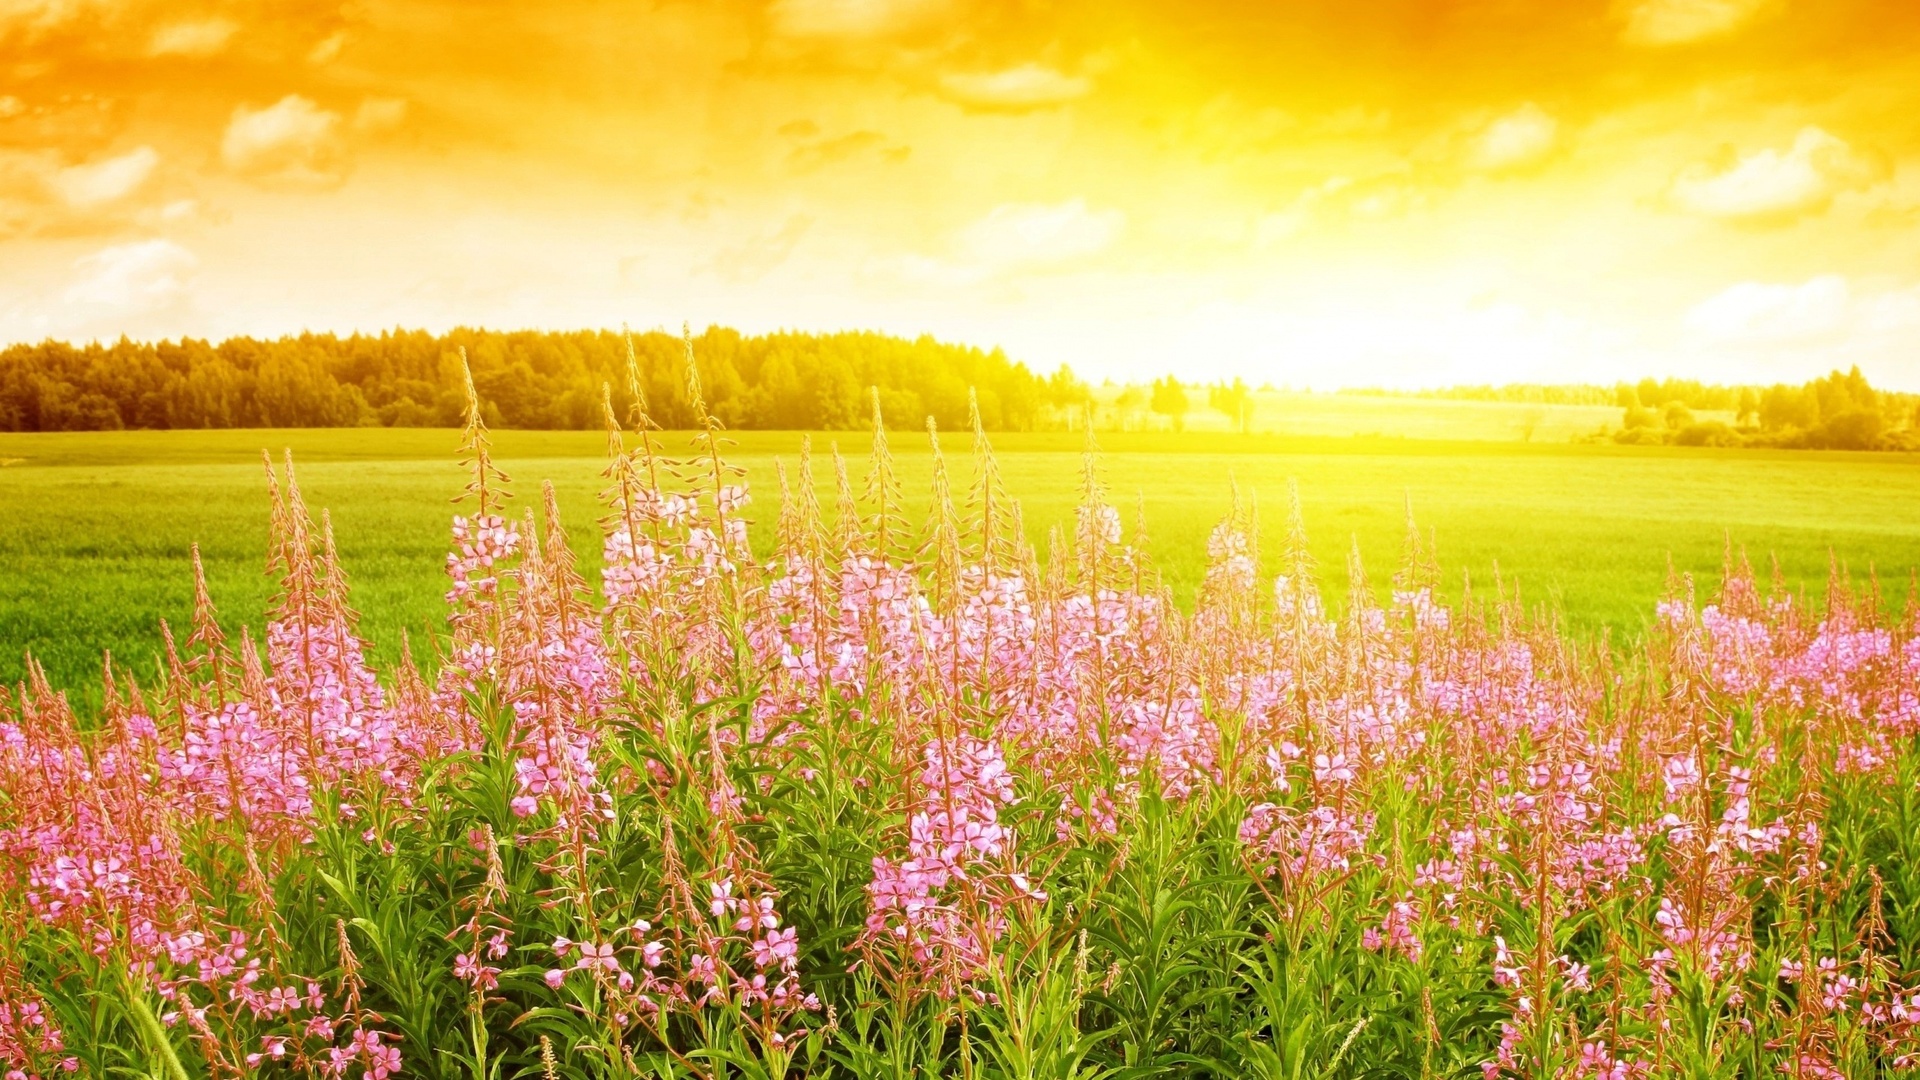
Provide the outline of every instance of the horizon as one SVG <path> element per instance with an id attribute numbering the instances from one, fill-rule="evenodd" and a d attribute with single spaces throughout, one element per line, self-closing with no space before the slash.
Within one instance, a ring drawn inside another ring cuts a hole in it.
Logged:
<path id="1" fill-rule="evenodd" d="M 1 10 L 0 342 L 373 332 L 387 326 L 728 325 L 749 333 L 857 327 L 1003 349 L 1038 372 L 1066 363 L 1088 380 L 1140 381 L 1162 373 L 1334 389 L 1600 383 L 1671 377 L 1730 384 L 1796 382 L 1856 366 L 1877 386 L 1920 391 L 1920 67 L 1920 8 L 1878 0 L 1586 0 L 1539 9 L 1448 0 L 1402 0 L 1361 10 L 1323 0 L 1279 12 L 1240 2 L 1015 9 L 981 0 L 753 0 L 632 12 L 579 2 L 486 14 L 436 0 L 334 7 L 108 0 L 27 0 Z"/>
<path id="2" fill-rule="evenodd" d="M 1104 374 L 1086 371 L 1068 362 L 1050 367 L 1038 366 L 998 344 L 951 340 L 928 333 L 901 333 L 869 327 L 810 330 L 785 326 L 752 333 L 734 325 L 710 324 L 690 332 L 695 340 L 707 332 L 724 331 L 757 338 L 784 334 L 824 336 L 839 334 L 878 334 L 906 341 L 929 338 L 944 344 L 1004 355 L 1008 361 L 1044 378 L 1064 366 L 1089 386 L 1142 387 L 1167 377 L 1193 388 L 1228 384 L 1238 377 L 1253 391 L 1276 393 L 1422 395 L 1479 390 L 1609 390 L 1645 381 L 1693 381 L 1708 389 L 1763 389 L 1773 386 L 1798 386 L 1835 374 L 1846 374 L 1846 367 L 1783 373 L 1780 378 L 1717 381 L 1663 373 L 1599 380 L 1417 383 L 1384 384 L 1380 383 L 1292 381 L 1264 377 L 1257 382 L 1238 372 L 1211 378 L 1185 378 L 1175 371 Z M 195 340 L 217 348 L 232 340 L 291 340 L 309 336 L 349 339 L 356 336 L 374 338 L 418 333 L 441 337 L 462 332 L 485 334 L 661 334 L 673 337 L 681 336 L 670 326 L 632 327 L 505 328 L 459 325 L 440 330 L 395 325 L 381 329 L 340 331 L 305 329 L 270 335 L 136 337 L 128 334 L 83 340 L 51 338 L 0 343 L 0 355 L 10 349 L 56 343 L 73 347 L 109 349 L 123 342 L 149 348 Z M 1920 364 L 1908 382 L 1870 380 L 1875 389 L 1898 394 L 1920 394 Z"/>

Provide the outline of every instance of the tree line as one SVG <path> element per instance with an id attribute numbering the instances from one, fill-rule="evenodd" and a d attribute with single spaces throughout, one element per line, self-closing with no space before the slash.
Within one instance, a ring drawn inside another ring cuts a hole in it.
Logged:
<path id="1" fill-rule="evenodd" d="M 0 431 L 78 431 L 150 428 L 458 426 L 463 413 L 459 352 L 464 349 L 490 425 L 534 429 L 590 429 L 601 425 L 603 386 L 623 416 L 630 403 L 625 367 L 631 344 L 646 405 L 656 422 L 668 428 L 692 425 L 685 341 L 667 333 L 500 331 L 460 328 L 444 334 L 399 330 L 372 335 L 303 334 L 278 338 L 77 344 L 49 341 L 0 349 Z M 868 423 L 872 386 L 886 415 L 905 425 L 931 415 L 942 427 L 957 428 L 967 421 L 969 392 L 976 394 L 983 424 L 994 430 L 1030 430 L 1064 425 L 1083 408 L 1090 390 L 1068 367 L 1043 378 L 1000 351 L 868 332 L 748 334 L 712 327 L 691 339 L 705 401 L 724 424 L 741 429 L 853 429 Z"/>
<path id="2" fill-rule="evenodd" d="M 1836 371 L 1801 385 L 1777 384 L 1766 387 L 1711 387 L 1713 394 L 1676 393 L 1674 386 L 1649 380 L 1618 386 L 1616 402 L 1623 410 L 1622 428 L 1612 437 L 1621 443 L 1792 448 L 1920 450 L 1920 395 L 1874 389 L 1856 366 L 1846 373 Z M 1696 407 L 1734 413 L 1734 422 L 1694 416 Z"/>
<path id="3" fill-rule="evenodd" d="M 458 426 L 464 406 L 460 357 L 464 349 L 490 425 L 525 429 L 592 429 L 601 425 L 603 386 L 622 416 L 631 404 L 626 369 L 630 347 L 650 415 L 665 428 L 692 426 L 686 340 L 660 331 L 498 331 L 462 328 L 443 334 L 398 330 L 371 335 L 302 334 L 277 338 L 76 344 L 54 341 L 0 348 L 0 431 L 80 431 L 143 428 Z M 705 399 L 721 422 L 738 429 L 848 430 L 868 423 L 872 387 L 885 414 L 904 426 L 930 416 L 943 428 L 966 424 L 969 392 L 976 394 L 984 426 L 1002 432 L 1075 427 L 1087 417 L 1097 395 L 1068 366 L 1043 377 L 1001 351 L 869 332 L 745 334 L 716 326 L 690 339 Z M 1461 386 L 1427 391 L 1358 390 L 1351 393 L 1548 404 L 1613 404 L 1622 409 L 1622 425 L 1597 435 L 1624 443 L 1920 450 L 1920 396 L 1874 389 L 1856 368 L 1798 385 L 1740 386 L 1671 379 L 1600 385 Z M 1202 387 L 1170 375 L 1146 385 L 1126 385 L 1110 403 L 1119 417 L 1147 408 L 1179 430 L 1200 399 L 1240 431 L 1249 431 L 1258 393 L 1238 379 Z"/>

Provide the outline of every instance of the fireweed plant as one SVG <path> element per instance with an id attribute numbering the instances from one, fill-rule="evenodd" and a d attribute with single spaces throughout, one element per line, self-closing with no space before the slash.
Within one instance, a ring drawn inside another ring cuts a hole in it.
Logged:
<path id="1" fill-rule="evenodd" d="M 291 465 L 268 467 L 279 600 L 261 640 L 223 637 L 202 582 L 192 629 L 146 685 L 107 663 L 103 716 L 83 722 L 38 674 L 0 697 L 0 1058 L 7 1080 L 89 1077 L 780 1077 L 1515 1076 L 1577 1079 L 1913 1076 L 1920 1061 L 1920 632 L 1837 575 L 1823 608 L 1763 587 L 1736 557 L 1711 604 L 1677 578 L 1648 639 L 1631 649 L 1578 645 L 1496 586 L 1445 608 L 1417 531 L 1383 608 L 1352 561 L 1352 591 L 1337 618 L 1318 595 L 1295 511 L 1277 578 L 1262 576 L 1253 511 L 1241 504 L 1212 534 L 1209 571 L 1192 614 L 1177 610 L 1103 494 L 1090 446 L 1076 526 L 1038 560 L 976 422 L 972 477 L 957 494 L 934 438 L 932 511 L 910 528 L 877 411 L 864 486 L 832 455 L 837 507 L 820 508 L 806 444 L 781 501 L 772 561 L 748 550 L 743 489 L 689 359 L 692 451 L 670 456 L 642 404 L 609 431 L 603 573 L 597 597 L 575 568 L 552 502 L 515 516 L 469 387 L 466 502 L 453 520 L 448 623 L 429 664 L 370 671 L 329 527 L 305 509 Z"/>

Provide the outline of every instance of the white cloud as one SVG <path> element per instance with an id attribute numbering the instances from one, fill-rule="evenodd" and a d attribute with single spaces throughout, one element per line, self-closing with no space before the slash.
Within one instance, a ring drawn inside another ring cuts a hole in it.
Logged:
<path id="1" fill-rule="evenodd" d="M 169 240 L 157 239 L 111 246 L 74 264 L 83 274 L 64 294 L 67 302 L 106 310 L 107 314 L 122 315 L 148 313 L 176 305 L 186 299 L 198 261 L 189 250 Z"/>
<path id="2" fill-rule="evenodd" d="M 1262 215 L 1254 222 L 1253 241 L 1256 249 L 1263 250 L 1275 247 L 1306 229 L 1323 212 L 1322 207 L 1353 184 L 1353 179 L 1345 176 L 1335 176 L 1303 191 L 1285 208 Z"/>
<path id="3" fill-rule="evenodd" d="M 60 169 L 49 178 L 49 186 L 67 206 L 80 210 L 92 209 L 116 202 L 132 194 L 145 184 L 159 162 L 159 154 L 150 147 L 142 146 L 117 157 L 86 165 L 76 165 Z"/>
<path id="4" fill-rule="evenodd" d="M 140 197 L 160 163 L 160 156 L 152 147 L 139 146 L 118 155 L 88 162 L 70 163 L 53 149 L 17 150 L 0 147 L 0 239 L 48 233 L 74 235 L 116 230 L 135 217 L 145 202 Z"/>
<path id="5" fill-rule="evenodd" d="M 54 28 L 78 18 L 91 10 L 108 6 L 101 0 L 0 0 L 0 37 L 4 37 L 9 31 L 17 29 L 26 31 L 28 35 Z"/>
<path id="6" fill-rule="evenodd" d="M 802 141 L 789 152 L 787 160 L 789 166 L 796 174 L 806 174 L 826 167 L 861 161 L 877 161 L 896 164 L 907 159 L 912 149 L 904 145 L 890 145 L 885 135 L 872 131 L 856 131 L 841 136 Z"/>
<path id="7" fill-rule="evenodd" d="M 961 239 L 964 250 L 977 263 L 1003 267 L 1055 264 L 1095 255 L 1109 248 L 1125 229 L 1125 215 L 1117 210 L 1092 210 L 1081 197 L 1058 204 L 1003 204 L 966 229 Z"/>
<path id="8" fill-rule="evenodd" d="M 340 55 L 347 41 L 347 34 L 343 31 L 339 31 L 317 42 L 306 55 L 309 64 L 322 65 L 329 63 Z"/>
<path id="9" fill-rule="evenodd" d="M 245 105 L 237 107 L 222 139 L 222 160 L 236 172 L 269 182 L 301 186 L 324 186 L 339 182 L 346 172 L 345 150 L 340 137 L 341 117 L 298 95 L 289 95 L 271 106 L 256 109 Z"/>
<path id="10" fill-rule="evenodd" d="M 10 119 L 25 112 L 25 105 L 18 97 L 7 95 L 0 95 L 0 120 Z"/>
<path id="11" fill-rule="evenodd" d="M 1474 168 L 1489 172 L 1510 172 L 1538 165 L 1552 153 L 1558 143 L 1559 125 L 1557 120 L 1530 101 L 1511 113 L 1492 120 L 1474 136 L 1468 156 L 1469 162 Z"/>
<path id="12" fill-rule="evenodd" d="M 1631 44 L 1656 47 L 1678 45 L 1730 34 L 1746 25 L 1777 5 L 1775 0 L 1635 0 L 1622 6 L 1626 21 L 1624 39 Z"/>
<path id="13" fill-rule="evenodd" d="M 1785 152 L 1767 148 L 1730 162 L 1696 165 L 1682 172 L 1671 187 L 1671 197 L 1682 207 L 1707 216 L 1730 221 L 1756 224 L 1777 223 L 1825 211 L 1839 194 L 1866 189 L 1885 180 L 1891 172 L 1887 162 L 1875 155 L 1861 152 L 1818 127 L 1806 127 Z"/>
<path id="14" fill-rule="evenodd" d="M 1696 304 L 1683 317 L 1681 345 L 1687 360 L 1749 381 L 1777 378 L 1794 381 L 1831 369 L 1859 365 L 1877 385 L 1913 386 L 1912 358 L 1920 347 L 1920 285 L 1876 289 L 1863 287 L 1831 273 L 1797 283 L 1748 281 L 1733 284 Z"/>
<path id="15" fill-rule="evenodd" d="M 909 254 L 869 260 L 865 273 L 935 288 L 961 288 L 1022 271 L 1068 266 L 1109 249 L 1125 231 L 1126 217 L 1120 210 L 1094 210 L 1080 197 L 1057 204 L 1002 204 L 957 233 L 950 255 Z"/>
<path id="16" fill-rule="evenodd" d="M 148 53 L 153 56 L 209 57 L 223 51 L 240 27 L 236 22 L 221 16 L 165 24 L 155 30 L 149 42 Z"/>
<path id="17" fill-rule="evenodd" d="M 947 5 L 946 0 L 776 0 L 768 10 L 774 27 L 784 35 L 801 38 L 863 38 L 880 37 L 915 29 L 943 12 Z"/>
<path id="18" fill-rule="evenodd" d="M 1252 244 L 1257 251 L 1271 249 L 1316 225 L 1324 223 L 1384 221 L 1414 213 L 1429 206 L 1429 196 L 1402 174 L 1389 173 L 1361 180 L 1339 174 L 1303 190 L 1283 208 L 1262 215 L 1254 220 L 1251 232 Z"/>
<path id="19" fill-rule="evenodd" d="M 998 71 L 967 73 L 950 73 L 941 77 L 940 86 L 945 96 L 966 107 L 987 110 L 1020 111 L 1061 105 L 1085 96 L 1092 90 L 1092 80 L 1082 76 L 1072 76 L 1038 63 L 1029 63 Z"/>
<path id="20" fill-rule="evenodd" d="M 805 214 L 794 214 L 777 231 L 753 237 L 741 245 L 721 251 L 707 267 L 727 281 L 741 283 L 756 281 L 770 273 L 786 261 L 813 224 L 813 219 Z"/>
<path id="21" fill-rule="evenodd" d="M 1685 316 L 1685 327 L 1715 342 L 1779 343 L 1803 342 L 1840 333 L 1850 321 L 1853 297 L 1846 279 L 1837 275 L 1823 275 L 1799 284 L 1748 282 L 1735 284 L 1694 306 Z"/>

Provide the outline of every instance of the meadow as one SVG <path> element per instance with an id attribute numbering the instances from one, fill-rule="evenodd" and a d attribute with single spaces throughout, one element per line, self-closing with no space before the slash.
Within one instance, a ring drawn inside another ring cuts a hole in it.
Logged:
<path id="1" fill-rule="evenodd" d="M 1858 577 L 1811 596 L 1729 559 L 1721 574 L 1655 591 L 1627 650 L 1598 648 L 1510 589 L 1446 594 L 1437 553 L 1417 534 L 1391 540 L 1401 490 L 1435 503 L 1434 537 L 1469 532 L 1482 552 L 1532 551 L 1545 573 L 1647 555 L 1719 514 L 1774 540 L 1840 520 L 1859 549 L 1886 558 L 1902 463 L 1407 446 L 1124 440 L 1081 473 L 1062 439 L 1003 440 L 1004 454 L 874 453 L 870 477 L 819 488 L 819 457 L 765 482 L 774 435 L 727 458 L 710 426 L 675 463 L 627 442 L 600 481 L 567 436 L 499 436 L 524 473 L 569 472 L 565 491 L 509 482 L 472 405 L 451 469 L 348 434 L 311 439 L 308 479 L 264 471 L 266 521 L 228 511 L 218 551 L 266 554 L 272 592 L 237 636 L 211 588 L 183 615 L 166 668 L 138 684 L 121 670 L 86 717 L 42 679 L 0 696 L 0 1064 L 14 1080 L 267 1077 L 601 1080 L 1332 1078 L 1911 1078 L 1920 1064 L 1920 632 Z M 40 513 L 39 543 L 93 517 L 102 537 L 39 576 L 105 590 L 88 560 L 242 500 L 244 432 L 190 443 L 135 435 L 42 443 L 11 503 Z M 1291 476 L 1386 501 L 1315 512 L 1381 552 L 1369 573 L 1309 540 L 1309 514 L 1204 491 L 1229 466 L 1249 492 Z M 369 579 L 351 544 L 393 559 L 386 611 L 425 615 L 424 590 L 445 591 L 443 618 L 411 663 L 368 661 Z M 1130 482 L 1166 517 L 1148 551 L 1109 493 Z M 392 536 L 450 513 L 450 538 L 396 551 Z M 372 487 L 384 496 L 329 523 L 317 499 Z M 184 568 L 157 542 L 116 584 Z M 1044 563 L 1022 533 L 1069 521 Z M 606 488 L 604 530 L 579 505 Z M 1164 559 L 1186 602 L 1156 586 Z"/>
<path id="2" fill-rule="evenodd" d="M 1249 392 L 1245 420 L 1247 432 L 1284 436 L 1331 437 L 1363 436 L 1446 441 L 1567 443 L 1619 428 L 1623 410 L 1613 405 L 1533 403 L 1270 389 L 1257 389 Z M 1123 387 L 1104 385 L 1093 388 L 1092 397 L 1106 426 L 1132 426 L 1148 430 L 1167 429 L 1171 419 L 1142 406 L 1129 413 L 1116 408 Z M 1240 419 L 1207 406 L 1204 392 L 1196 386 L 1189 394 L 1191 408 L 1180 419 L 1187 432 L 1238 432 Z M 1700 418 L 1733 421 L 1733 414 L 1701 411 Z"/>
<path id="3" fill-rule="evenodd" d="M 1508 427 L 1524 406 L 1298 395 L 1290 413 L 1336 434 L 1240 436 L 1207 432 L 1100 435 L 1103 467 L 1130 527 L 1143 519 L 1157 567 L 1179 604 L 1190 607 L 1205 568 L 1205 537 L 1238 493 L 1260 513 L 1259 545 L 1270 564 L 1293 482 L 1323 583 L 1344 582 L 1347 551 L 1357 543 L 1380 597 L 1405 541 L 1408 509 L 1438 555 L 1441 595 L 1457 600 L 1464 586 L 1518 588 L 1525 602 L 1558 611 L 1576 636 L 1638 635 L 1673 569 L 1711 579 L 1731 542 L 1766 573 L 1776 558 L 1788 587 L 1823 592 L 1832 559 L 1859 574 L 1881 573 L 1890 601 L 1903 599 L 1908 569 L 1920 565 L 1920 462 L 1908 455 L 1622 447 L 1516 440 Z M 310 504 L 329 512 L 374 658 L 396 658 L 402 632 L 430 636 L 442 623 L 446 508 L 461 484 L 455 431 L 408 429 L 0 434 L 0 550 L 0 683 L 18 682 L 28 650 L 81 705 L 98 705 L 101 653 L 143 678 L 155 671 L 161 617 L 180 627 L 191 613 L 189 550 L 198 543 L 227 630 L 262 622 L 274 586 L 264 572 L 269 511 L 260 452 L 291 453 Z M 596 433 L 503 431 L 494 434 L 502 467 L 526 487 L 552 479 L 582 567 L 591 576 L 599 565 L 605 437 Z M 1045 558 L 1051 529 L 1072 529 L 1082 437 L 1061 433 L 995 437 L 1008 492 L 1021 503 L 1028 538 Z M 796 468 L 800 434 L 744 432 L 730 452 L 761 499 L 747 514 L 756 551 L 771 551 L 775 460 Z M 930 460 L 925 432 L 903 431 L 891 437 L 912 510 L 924 514 Z M 813 434 L 818 496 L 831 502 L 830 446 L 840 445 L 857 486 L 865 475 L 866 433 Z M 1440 418 L 1414 428 L 1481 435 L 1477 440 L 1370 436 L 1385 406 L 1396 417 L 1415 405 Z M 966 437 L 942 439 L 955 471 L 971 468 Z M 1495 411 L 1477 426 L 1456 427 L 1460 405 Z"/>

